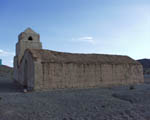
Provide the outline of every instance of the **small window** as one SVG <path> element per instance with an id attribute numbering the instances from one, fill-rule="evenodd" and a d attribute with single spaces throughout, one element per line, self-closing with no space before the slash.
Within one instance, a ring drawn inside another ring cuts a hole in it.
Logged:
<path id="1" fill-rule="evenodd" d="M 30 36 L 28 39 L 28 40 L 32 41 L 34 39 Z"/>

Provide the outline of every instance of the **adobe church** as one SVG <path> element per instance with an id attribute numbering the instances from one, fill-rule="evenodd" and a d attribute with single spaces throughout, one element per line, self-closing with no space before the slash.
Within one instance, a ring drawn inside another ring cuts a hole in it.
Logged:
<path id="1" fill-rule="evenodd" d="M 141 64 L 131 58 L 127 56 L 116 55 L 94 54 L 78 54 L 59 52 L 54 51 L 50 50 L 46 50 L 42 49 L 42 45 L 40 41 L 40 35 L 33 31 L 32 29 L 28 28 L 18 36 L 18 42 L 16 45 L 16 55 L 14 58 L 14 80 L 21 85 L 24 86 L 29 90 L 41 90 L 61 88 L 79 88 L 100 87 L 104 87 L 116 85 L 124 85 L 135 84 L 144 82 L 143 75 L 143 69 Z"/>

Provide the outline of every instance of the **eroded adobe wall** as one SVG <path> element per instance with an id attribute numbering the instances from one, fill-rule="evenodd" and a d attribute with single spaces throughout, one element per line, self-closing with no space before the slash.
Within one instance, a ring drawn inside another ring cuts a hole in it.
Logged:
<path id="1" fill-rule="evenodd" d="M 14 59 L 14 63 L 13 74 L 13 78 L 14 82 L 18 82 L 18 60 L 17 62 L 18 59 L 15 55 Z"/>
<path id="2" fill-rule="evenodd" d="M 62 63 L 45 63 L 35 62 L 35 70 L 36 68 L 35 75 L 35 81 L 36 81 L 35 85 L 35 89 L 42 89 L 61 88 L 84 88 L 100 86 L 120 85 L 124 85 L 131 84 L 139 83 L 144 81 L 143 78 L 143 72 L 142 67 L 141 65 L 131 64 L 117 64 L 119 65 L 111 64 L 80 64 L 70 63 L 66 64 Z"/>
<path id="3" fill-rule="evenodd" d="M 18 57 L 18 62 L 19 64 L 24 54 L 25 50 L 29 48 L 33 48 L 42 49 L 42 44 L 39 42 L 25 41 L 19 41 L 16 45 L 16 54 Z"/>
<path id="4" fill-rule="evenodd" d="M 19 73 L 18 76 L 18 82 L 23 86 L 27 86 L 29 88 L 34 88 L 34 63 L 31 55 L 27 53 L 26 53 L 23 58 L 19 67 L 18 72 Z"/>

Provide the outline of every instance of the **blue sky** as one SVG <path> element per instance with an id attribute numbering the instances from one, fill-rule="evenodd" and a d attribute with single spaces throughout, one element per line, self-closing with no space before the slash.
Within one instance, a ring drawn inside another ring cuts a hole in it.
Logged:
<path id="1" fill-rule="evenodd" d="M 114 54 L 127 55 L 135 59 L 150 58 L 149 54 L 150 52 L 150 0 L 0 0 L 0 58 L 3 59 L 3 64 L 11 66 L 13 65 L 13 57 L 15 54 L 15 45 L 18 40 L 18 34 L 23 31 L 28 27 L 30 27 L 37 32 L 40 33 L 41 39 L 42 44 L 43 42 L 43 48 L 53 50 L 68 52 L 81 53 L 91 53 Z"/>

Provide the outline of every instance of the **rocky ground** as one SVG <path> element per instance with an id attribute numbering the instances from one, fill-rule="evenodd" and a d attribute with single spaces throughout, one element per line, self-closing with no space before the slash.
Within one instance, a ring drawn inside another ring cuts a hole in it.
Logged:
<path id="1" fill-rule="evenodd" d="M 131 86 L 127 86 L 108 88 L 103 88 L 81 89 L 73 89 L 57 90 L 41 92 L 37 92 L 23 93 L 12 83 L 12 79 L 9 77 L 0 77 L 0 120 L 150 120 L 150 85 L 149 83 L 150 77 L 146 75 L 146 83 L 141 85 Z"/>

